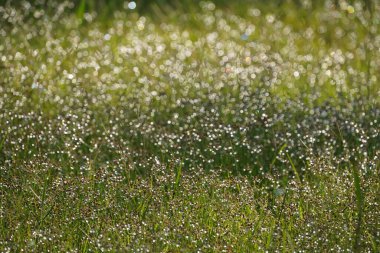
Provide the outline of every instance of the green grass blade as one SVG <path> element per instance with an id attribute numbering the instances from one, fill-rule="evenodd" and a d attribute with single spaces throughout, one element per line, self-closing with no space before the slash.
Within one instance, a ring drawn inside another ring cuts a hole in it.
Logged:
<path id="1" fill-rule="evenodd" d="M 76 12 L 76 14 L 77 18 L 81 20 L 82 22 L 84 17 L 86 6 L 86 0 L 81 0 Z"/>

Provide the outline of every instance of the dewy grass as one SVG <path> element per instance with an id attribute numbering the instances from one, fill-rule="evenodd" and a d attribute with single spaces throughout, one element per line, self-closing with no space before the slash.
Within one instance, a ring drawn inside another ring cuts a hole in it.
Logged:
<path id="1" fill-rule="evenodd" d="M 353 170 L 354 183 L 355 191 L 356 202 L 357 214 L 357 222 L 355 230 L 355 238 L 353 247 L 353 251 L 356 252 L 360 252 L 361 250 L 360 244 L 361 236 L 362 224 L 363 220 L 363 216 L 364 196 L 361 188 L 361 184 L 359 175 L 359 171 L 358 169 L 354 167 Z"/>
<path id="2" fill-rule="evenodd" d="M 241 1 L 219 5 L 212 2 L 183 3 L 172 1 L 166 5 L 153 4 L 140 13 L 128 8 L 128 1 L 119 6 L 117 0 L 99 10 L 95 1 L 9 1 L 0 8 L 0 252 L 378 252 L 380 241 L 380 99 L 379 3 L 338 1 L 274 1 L 270 3 Z"/>

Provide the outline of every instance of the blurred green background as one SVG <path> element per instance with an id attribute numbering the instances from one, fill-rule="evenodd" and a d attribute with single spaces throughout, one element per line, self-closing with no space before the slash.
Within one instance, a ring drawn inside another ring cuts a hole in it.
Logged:
<path id="1" fill-rule="evenodd" d="M 197 7 L 201 1 L 183 0 L 138 0 L 134 1 L 124 0 L 76 0 L 74 9 L 79 15 L 83 12 L 95 11 L 103 13 L 111 13 L 116 10 L 127 9 L 128 3 L 131 2 L 136 2 L 136 11 L 143 13 L 149 12 L 154 13 L 159 9 L 161 10 L 167 11 L 171 9 L 181 9 L 190 11 Z M 310 0 L 232 0 L 211 0 L 216 6 L 222 8 L 233 8 L 235 12 L 237 8 L 246 9 L 246 6 L 250 4 L 257 6 L 268 6 L 281 8 L 287 5 L 295 5 L 301 8 L 313 9 L 322 7 L 326 5 L 334 5 L 338 7 L 343 1 L 338 0 L 320 0 L 316 1 Z M 350 1 L 344 1 L 352 4 L 355 2 L 362 2 L 365 9 L 371 12 L 375 4 L 376 0 L 352 0 Z M 50 5 L 54 5 L 57 1 L 53 0 L 36 0 L 31 2 L 35 5 L 42 5 L 48 8 Z M 24 1 L 6 0 L 0 0 L 0 5 L 16 5 L 23 4 Z"/>

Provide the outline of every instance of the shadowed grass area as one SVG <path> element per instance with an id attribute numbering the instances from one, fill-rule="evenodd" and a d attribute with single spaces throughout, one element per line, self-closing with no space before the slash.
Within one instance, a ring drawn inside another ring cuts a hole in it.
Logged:
<path id="1" fill-rule="evenodd" d="M 241 1 L 229 4 L 217 2 L 151 4 L 143 10 L 139 1 L 135 10 L 128 9 L 128 2 L 111 1 L 107 6 L 91 1 L 46 1 L 29 3 L 25 2 L 2 4 L 0 12 L 0 251 L 5 252 L 124 252 L 266 252 L 378 252 L 380 243 L 379 174 L 380 137 L 379 32 L 379 2 L 373 1 L 370 8 L 363 1 L 343 2 L 274 1 L 269 3 Z"/>

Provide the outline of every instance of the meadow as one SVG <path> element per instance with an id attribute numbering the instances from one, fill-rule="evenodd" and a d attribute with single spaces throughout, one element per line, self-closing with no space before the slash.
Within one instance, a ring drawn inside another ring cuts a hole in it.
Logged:
<path id="1" fill-rule="evenodd" d="M 0 252 L 380 252 L 380 1 L 223 1 L 219 2 L 201 1 L 135 1 L 51 1 L 0 1 Z"/>

